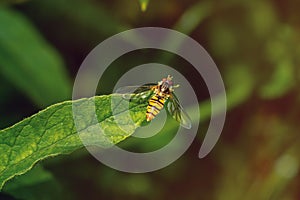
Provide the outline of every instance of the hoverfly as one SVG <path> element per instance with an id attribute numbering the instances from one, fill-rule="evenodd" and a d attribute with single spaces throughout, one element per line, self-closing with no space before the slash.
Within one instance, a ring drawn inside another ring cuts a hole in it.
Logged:
<path id="1" fill-rule="evenodd" d="M 153 120 L 158 113 L 165 107 L 168 113 L 176 120 L 185 128 L 190 129 L 191 127 L 191 122 L 190 118 L 184 110 L 180 104 L 178 99 L 174 93 L 175 88 L 179 87 L 179 85 L 174 85 L 172 81 L 173 77 L 168 74 L 168 77 L 163 79 L 156 84 L 152 83 L 141 86 L 128 86 L 119 88 L 116 92 L 119 93 L 123 93 L 123 98 L 130 99 L 131 95 L 124 94 L 128 91 L 136 91 L 133 93 L 141 93 L 150 91 L 151 98 L 149 98 L 148 105 L 146 111 L 146 120 L 149 121 Z"/>

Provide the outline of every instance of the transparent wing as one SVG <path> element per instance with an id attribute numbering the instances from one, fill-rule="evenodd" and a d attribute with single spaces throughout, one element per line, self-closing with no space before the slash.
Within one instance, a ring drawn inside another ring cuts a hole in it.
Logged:
<path id="1" fill-rule="evenodd" d="M 153 89 L 153 87 L 157 85 L 158 84 L 150 83 L 145 85 L 139 86 L 127 86 L 118 88 L 115 93 L 122 94 L 123 98 L 128 100 L 134 98 L 132 97 L 145 98 L 149 96 L 149 93 L 147 96 L 147 93 Z"/>
<path id="2" fill-rule="evenodd" d="M 170 96 L 168 106 L 168 111 L 172 116 L 173 118 L 179 122 L 181 126 L 185 128 L 190 129 L 192 125 L 191 124 L 191 120 L 187 113 L 185 112 L 180 104 L 178 99 L 174 93 Z"/>
<path id="3" fill-rule="evenodd" d="M 147 91 L 147 90 L 151 90 L 154 85 L 155 87 L 155 84 L 146 84 L 148 85 L 136 86 L 129 86 L 121 87 L 116 90 L 116 93 L 123 94 L 129 93 L 131 94 L 135 94 Z"/>

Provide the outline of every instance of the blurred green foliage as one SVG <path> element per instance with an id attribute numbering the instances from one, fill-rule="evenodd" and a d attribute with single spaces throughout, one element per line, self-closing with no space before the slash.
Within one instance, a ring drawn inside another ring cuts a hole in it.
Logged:
<path id="1" fill-rule="evenodd" d="M 266 0 L 242 1 L 235 0 L 219 1 L 202 0 L 174 1 L 145 1 L 45 0 L 18 1 L 2 0 L 0 11 L 0 92 L 1 115 L 0 126 L 5 128 L 36 112 L 47 105 L 70 98 L 71 90 L 70 80 L 74 80 L 77 71 L 85 56 L 100 42 L 112 35 L 131 28 L 146 26 L 157 26 L 175 29 L 189 35 L 201 44 L 210 54 L 221 71 L 227 91 L 228 103 L 228 111 L 226 123 L 220 139 L 213 151 L 204 159 L 198 159 L 197 155 L 208 124 L 210 113 L 210 105 L 209 96 L 202 78 L 193 72 L 189 63 L 165 52 L 141 51 L 126 55 L 112 64 L 102 80 L 98 93 L 103 94 L 110 93 L 113 85 L 121 75 L 135 65 L 150 62 L 159 62 L 170 65 L 187 77 L 193 85 L 200 101 L 201 121 L 197 139 L 183 156 L 167 168 L 147 174 L 128 174 L 119 172 L 101 165 L 84 150 L 65 156 L 46 160 L 27 174 L 14 179 L 7 184 L 3 193 L 18 199 L 41 199 L 40 191 L 44 191 L 44 199 L 54 199 L 58 194 L 61 199 L 195 199 L 282 199 L 287 200 L 300 199 L 299 149 L 300 145 L 299 140 L 300 99 L 298 87 L 300 80 L 300 38 L 299 1 Z M 121 144 L 125 148 L 147 151 L 168 142 L 173 133 L 172 129 L 164 132 L 160 137 L 142 142 L 129 139 Z M 148 6 L 142 13 L 140 5 L 146 2 Z M 170 41 L 177 45 L 181 41 Z M 145 74 L 146 78 L 154 74 Z"/>
<path id="2" fill-rule="evenodd" d="M 7 184 L 3 190 L 4 192 L 13 196 L 18 199 L 29 199 L 33 200 L 42 199 L 47 199 L 51 200 L 51 199 L 55 198 L 59 199 L 65 192 L 65 196 L 71 197 L 66 194 L 66 191 L 62 190 L 61 186 L 53 176 L 50 172 L 46 171 L 39 165 L 37 165 L 34 169 L 23 175 L 18 177 L 15 179 L 13 184 Z M 52 193 L 52 195 L 44 195 L 47 193 Z M 33 193 L 32 191 L 37 191 Z"/>
<path id="3" fill-rule="evenodd" d="M 7 80 L 30 98 L 40 107 L 53 104 L 57 101 L 67 100 L 70 95 L 71 84 L 65 68 L 59 56 L 44 40 L 40 35 L 24 17 L 20 14 L 11 10 L 5 9 L 0 9 L 0 23 L 3 28 L 0 33 L 0 46 L 1 52 L 0 56 L 1 66 L 1 73 Z"/>

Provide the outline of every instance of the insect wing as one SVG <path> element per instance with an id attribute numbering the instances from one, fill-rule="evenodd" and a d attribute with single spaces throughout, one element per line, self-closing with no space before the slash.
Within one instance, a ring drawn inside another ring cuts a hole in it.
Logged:
<path id="1" fill-rule="evenodd" d="M 179 122 L 181 123 L 179 124 L 185 128 L 190 129 L 192 125 L 191 124 L 191 120 L 187 113 L 185 112 L 180 104 L 178 99 L 175 94 L 172 94 L 169 99 L 170 99 L 169 103 L 168 104 L 168 111 L 172 116 L 173 118 Z"/>
<path id="2" fill-rule="evenodd" d="M 116 91 L 116 93 L 121 94 L 124 99 L 132 100 L 134 98 L 146 98 L 150 95 L 146 93 L 148 93 L 156 84 L 146 84 L 148 85 L 136 86 L 127 86 L 119 88 Z"/>
<path id="3" fill-rule="evenodd" d="M 149 85 L 145 85 L 141 86 L 127 86 L 118 88 L 115 93 L 124 94 L 128 93 L 131 94 L 135 94 L 143 92 L 151 89 L 151 86 Z"/>

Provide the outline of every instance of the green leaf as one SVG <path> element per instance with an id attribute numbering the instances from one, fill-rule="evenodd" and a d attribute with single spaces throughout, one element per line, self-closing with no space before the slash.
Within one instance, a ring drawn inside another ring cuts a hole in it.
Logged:
<path id="1" fill-rule="evenodd" d="M 74 101 L 68 101 L 53 105 L 38 113 L 6 129 L 0 131 L 0 188 L 2 188 L 5 182 L 17 175 L 23 174 L 32 168 L 34 164 L 43 159 L 53 156 L 70 153 L 77 149 L 83 147 L 81 139 L 85 140 L 85 145 L 101 145 L 101 147 L 111 146 L 112 143 L 115 144 L 130 136 L 134 131 L 138 127 L 145 121 L 145 112 L 147 104 L 147 100 L 139 102 L 131 102 L 128 109 L 128 101 L 124 100 L 120 95 L 115 94 L 82 99 Z M 75 127 L 73 118 L 72 105 L 81 111 L 80 116 L 75 116 L 77 122 Z M 103 134 L 94 134 L 95 127 L 98 127 L 98 121 L 104 132 Z M 89 111 L 95 109 L 98 120 L 94 120 L 90 115 Z M 134 123 L 133 125 L 129 125 L 128 120 L 128 111 L 130 111 L 131 117 Z M 113 104 L 112 97 L 119 100 L 117 103 Z M 118 114 L 113 115 L 113 111 Z"/>
<path id="2" fill-rule="evenodd" d="M 12 10 L 1 8 L 0 13 L 0 74 L 8 80 L 12 84 L 24 93 L 34 102 L 41 107 L 60 101 L 62 101 L 70 98 L 71 90 L 71 84 L 63 63 L 60 57 L 57 53 L 41 36 L 24 16 Z"/>

